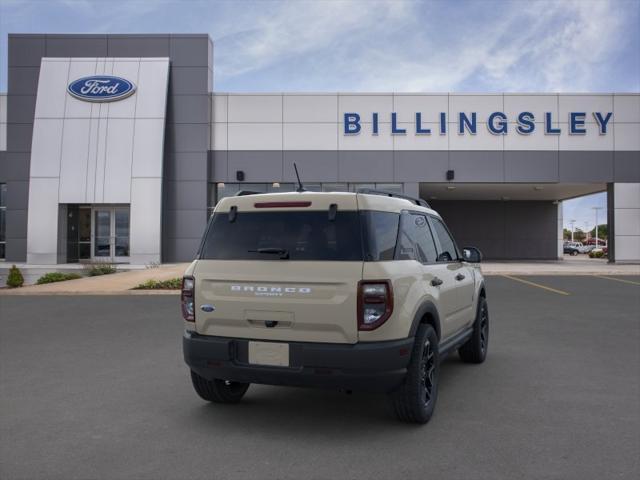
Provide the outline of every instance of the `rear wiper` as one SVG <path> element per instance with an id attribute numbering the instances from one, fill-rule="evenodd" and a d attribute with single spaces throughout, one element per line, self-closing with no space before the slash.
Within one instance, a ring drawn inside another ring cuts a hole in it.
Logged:
<path id="1" fill-rule="evenodd" d="M 276 254 L 280 255 L 280 259 L 289 259 L 289 253 L 287 249 L 275 247 L 268 247 L 266 248 L 260 248 L 253 250 L 249 250 L 247 251 L 253 253 Z"/>

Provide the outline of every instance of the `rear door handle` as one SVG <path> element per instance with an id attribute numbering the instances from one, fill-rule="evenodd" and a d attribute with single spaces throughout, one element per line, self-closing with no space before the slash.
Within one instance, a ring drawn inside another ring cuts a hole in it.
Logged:
<path id="1" fill-rule="evenodd" d="M 443 282 L 442 280 L 437 277 L 434 277 L 431 282 L 431 285 L 434 286 L 438 286 L 442 284 Z"/>
<path id="2" fill-rule="evenodd" d="M 460 273 L 458 274 L 457 274 L 455 278 L 457 281 L 461 281 L 465 279 L 465 275 L 464 275 Z"/>

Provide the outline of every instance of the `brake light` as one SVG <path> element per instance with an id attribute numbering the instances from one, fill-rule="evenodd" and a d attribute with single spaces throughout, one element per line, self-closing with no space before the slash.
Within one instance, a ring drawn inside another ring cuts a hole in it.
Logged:
<path id="1" fill-rule="evenodd" d="M 360 281 L 358 285 L 358 330 L 374 330 L 383 324 L 391 315 L 393 311 L 393 294 L 391 282 L 388 280 L 370 280 L 365 281 Z"/>
<path id="2" fill-rule="evenodd" d="M 307 207 L 311 206 L 312 202 L 308 201 L 289 201 L 287 202 L 262 202 L 254 203 L 254 208 L 278 208 Z"/>
<path id="3" fill-rule="evenodd" d="M 188 321 L 195 322 L 195 310 L 194 306 L 195 288 L 195 279 L 190 276 L 186 276 L 182 278 L 181 301 L 181 305 L 182 313 L 184 320 Z"/>

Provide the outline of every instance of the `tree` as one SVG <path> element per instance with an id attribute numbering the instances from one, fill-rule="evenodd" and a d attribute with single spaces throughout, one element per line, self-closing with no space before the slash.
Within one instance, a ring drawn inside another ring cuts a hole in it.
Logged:
<path id="1" fill-rule="evenodd" d="M 576 228 L 574 232 L 574 241 L 579 242 L 581 242 L 586 239 L 586 235 L 581 229 L 577 228 Z"/>
<path id="2" fill-rule="evenodd" d="M 563 238 L 566 240 L 571 240 L 571 232 L 569 229 L 565 228 L 563 228 Z"/>
<path id="3" fill-rule="evenodd" d="M 606 224 L 600 224 L 602 225 L 598 225 L 598 238 L 601 239 L 605 239 L 605 241 L 608 237 L 608 225 Z M 595 237 L 595 226 L 590 232 L 591 237 Z"/>

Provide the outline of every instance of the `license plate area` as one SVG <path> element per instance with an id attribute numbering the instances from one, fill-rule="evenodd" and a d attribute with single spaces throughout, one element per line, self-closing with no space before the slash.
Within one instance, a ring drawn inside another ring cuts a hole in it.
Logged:
<path id="1" fill-rule="evenodd" d="M 255 365 L 290 367 L 289 352 L 289 343 L 284 343 L 249 341 L 248 344 L 248 363 Z"/>

